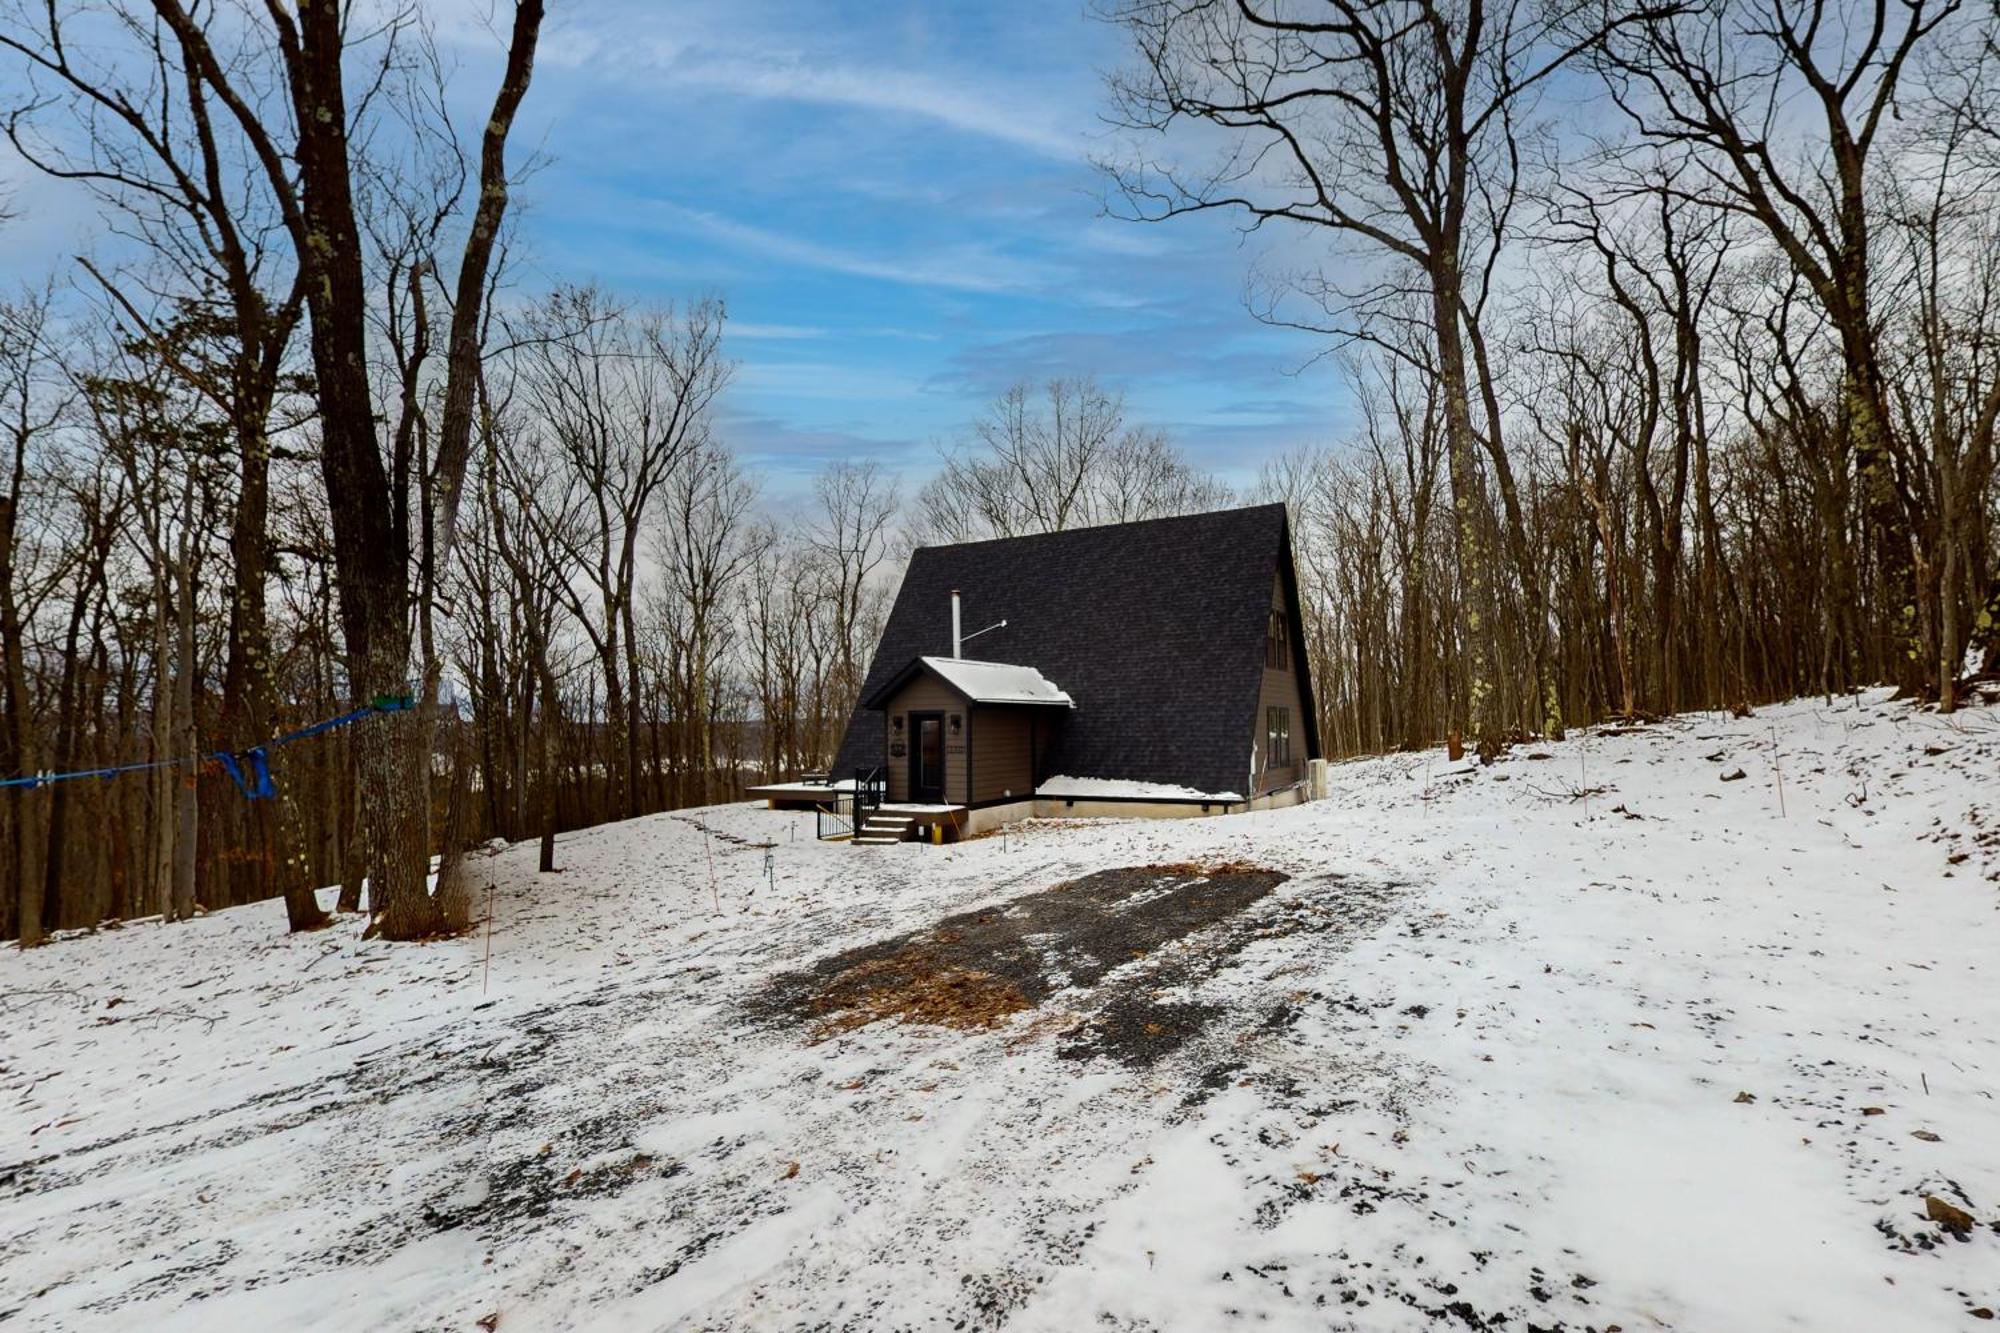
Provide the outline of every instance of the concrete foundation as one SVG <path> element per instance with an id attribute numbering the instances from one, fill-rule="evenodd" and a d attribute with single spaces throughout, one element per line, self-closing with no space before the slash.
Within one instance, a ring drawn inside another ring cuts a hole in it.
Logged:
<path id="1" fill-rule="evenodd" d="M 1168 801 L 1041 798 L 1027 799 L 967 810 L 959 822 L 958 837 L 974 837 L 1028 818 L 1122 818 L 1181 819 L 1288 807 L 1302 803 L 1307 797 L 1301 784 L 1269 793 L 1249 801 L 1204 803 L 1188 801 Z"/>
<path id="2" fill-rule="evenodd" d="M 1223 802 L 1168 801 L 1038 798 L 1033 803 L 1033 815 L 1044 818 L 1090 818 L 1094 817 L 1171 819 L 1200 817 L 1288 807 L 1301 803 L 1305 797 L 1303 787 L 1293 786 L 1259 796 L 1249 801 Z"/>

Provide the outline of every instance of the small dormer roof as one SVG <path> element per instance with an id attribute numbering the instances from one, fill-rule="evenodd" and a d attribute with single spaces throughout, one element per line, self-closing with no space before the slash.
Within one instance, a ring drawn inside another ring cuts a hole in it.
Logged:
<path id="1" fill-rule="evenodd" d="M 1074 708 L 1074 700 L 1033 666 L 937 656 L 919 656 L 869 696 L 863 706 L 878 709 L 918 671 L 929 671 L 971 703 Z"/>

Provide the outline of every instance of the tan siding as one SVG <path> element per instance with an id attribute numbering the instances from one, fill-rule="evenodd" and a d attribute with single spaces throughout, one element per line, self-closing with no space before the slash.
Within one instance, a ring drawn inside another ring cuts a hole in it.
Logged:
<path id="1" fill-rule="evenodd" d="M 916 737 L 908 718 L 912 712 L 936 711 L 945 714 L 946 802 L 957 804 L 966 802 L 966 733 L 962 729 L 955 739 L 949 728 L 950 715 L 965 717 L 967 710 L 963 699 L 933 676 L 921 673 L 890 699 L 886 710 L 888 733 L 892 746 L 899 737 L 904 741 L 906 754 L 887 758 L 887 799 L 892 802 L 910 801 L 910 766 Z M 905 718 L 901 732 L 896 729 L 895 718 Z"/>
<path id="2" fill-rule="evenodd" d="M 1025 796 L 1032 792 L 1031 755 L 1030 741 L 1032 718 L 1027 710 L 1001 707 L 984 707 L 973 713 L 973 742 L 971 760 L 974 769 L 973 800 L 982 801 Z"/>
<path id="3" fill-rule="evenodd" d="M 1280 671 L 1268 668 L 1263 669 L 1257 706 L 1253 722 L 1253 740 L 1262 764 L 1266 732 L 1266 710 L 1271 707 L 1284 707 L 1290 711 L 1291 749 L 1292 764 L 1286 766 L 1262 768 L 1253 795 L 1291 784 L 1303 776 L 1307 757 L 1302 703 L 1297 674 L 1298 663 L 1293 661 L 1290 669 Z M 1277 577 L 1274 581 L 1272 606 L 1274 610 L 1287 611 L 1282 580 Z"/>

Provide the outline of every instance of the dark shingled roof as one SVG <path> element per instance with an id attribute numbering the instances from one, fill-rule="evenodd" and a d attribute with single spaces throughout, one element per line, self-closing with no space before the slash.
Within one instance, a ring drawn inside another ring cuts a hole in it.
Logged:
<path id="1" fill-rule="evenodd" d="M 1308 754 L 1317 754 L 1284 505 L 1274 504 L 1218 512 L 915 550 L 859 697 L 866 700 L 920 655 L 950 653 L 950 592 L 959 588 L 966 633 L 1005 619 L 1009 623 L 968 643 L 967 657 L 1036 667 L 1076 701 L 1045 764 L 1046 773 L 1184 785 L 1205 792 L 1247 792 L 1273 578 L 1284 577 L 1293 605 L 1294 660 L 1301 666 Z M 857 707 L 836 760 L 836 774 L 883 763 L 883 713 Z"/>

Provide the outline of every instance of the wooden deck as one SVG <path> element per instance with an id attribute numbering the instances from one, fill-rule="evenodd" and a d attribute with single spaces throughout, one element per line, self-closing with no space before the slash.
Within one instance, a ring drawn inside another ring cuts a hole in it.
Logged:
<path id="1" fill-rule="evenodd" d="M 841 784 L 796 782 L 767 784 L 744 788 L 745 799 L 765 801 L 771 809 L 809 809 L 833 804 L 836 799 L 851 796 L 854 784 L 850 781 Z"/>

